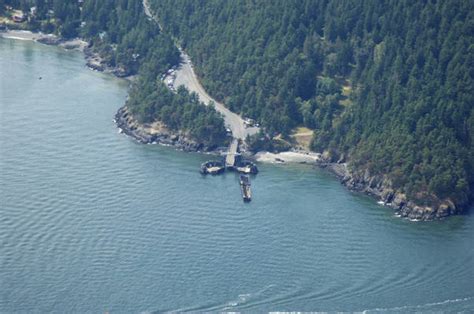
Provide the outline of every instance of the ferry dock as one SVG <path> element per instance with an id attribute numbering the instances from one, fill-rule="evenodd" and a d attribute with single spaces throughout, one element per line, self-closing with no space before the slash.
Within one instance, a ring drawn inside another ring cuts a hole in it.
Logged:
<path id="1" fill-rule="evenodd" d="M 202 164 L 200 168 L 200 173 L 204 175 L 210 174 L 213 175 L 217 175 L 225 172 L 226 170 L 240 172 L 239 182 L 241 187 L 242 197 L 245 202 L 249 202 L 251 198 L 250 181 L 249 174 L 258 174 L 258 167 L 253 162 L 244 159 L 239 150 L 240 139 L 234 138 L 230 144 L 227 152 L 222 160 L 211 160 Z"/>

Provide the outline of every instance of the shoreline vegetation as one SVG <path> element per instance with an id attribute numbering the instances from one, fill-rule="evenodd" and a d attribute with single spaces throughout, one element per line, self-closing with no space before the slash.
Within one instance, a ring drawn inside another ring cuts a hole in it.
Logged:
<path id="1" fill-rule="evenodd" d="M 194 140 L 185 132 L 179 130 L 175 131 L 171 130 L 167 127 L 162 122 L 156 121 L 152 123 L 141 123 L 131 114 L 129 108 L 126 106 L 122 106 L 116 113 L 114 120 L 120 132 L 134 139 L 138 142 L 144 144 L 160 144 L 166 146 L 172 146 L 179 150 L 190 152 L 199 152 L 216 153 L 221 152 L 227 148 L 208 146 L 204 143 Z"/>
<path id="2" fill-rule="evenodd" d="M 329 152 L 321 153 L 312 152 L 308 150 L 291 148 L 290 150 L 278 152 L 260 151 L 246 155 L 258 162 L 278 164 L 295 163 L 313 165 L 327 170 L 336 176 L 344 186 L 351 190 L 371 196 L 381 204 L 396 210 L 395 215 L 415 221 L 435 220 L 462 213 L 462 209 L 456 207 L 454 203 L 445 201 L 435 208 L 427 206 L 419 206 L 407 199 L 406 195 L 397 192 L 390 188 L 389 183 L 381 177 L 372 177 L 367 172 L 358 174 L 350 170 L 347 163 L 340 161 L 332 161 Z M 117 110 L 114 120 L 119 131 L 143 144 L 158 144 L 166 146 L 172 146 L 179 150 L 187 152 L 203 152 L 217 154 L 221 154 L 225 151 L 226 147 L 209 147 L 192 139 L 184 132 L 171 130 L 158 121 L 151 123 L 141 123 L 133 115 L 125 104 Z M 117 68 L 109 67 L 102 63 L 100 55 L 89 48 L 89 43 L 79 38 L 67 40 L 52 34 L 46 34 L 22 30 L 5 30 L 0 32 L 1 37 L 13 39 L 34 41 L 48 45 L 54 45 L 68 50 L 75 49 L 84 53 L 86 64 L 90 69 L 111 74 L 124 79 L 133 80 L 136 76 L 123 76 L 121 71 Z"/>
<path id="3" fill-rule="evenodd" d="M 343 181 L 353 188 L 371 193 L 380 184 L 388 196 L 385 202 L 390 204 L 392 199 L 402 207 L 400 215 L 416 219 L 433 219 L 461 213 L 468 208 L 474 199 L 474 111 L 472 99 L 474 92 L 474 78 L 469 71 L 474 51 L 470 45 L 474 39 L 470 24 L 474 11 L 465 1 L 435 2 L 412 1 L 395 5 L 387 0 L 373 3 L 303 0 L 297 3 L 275 2 L 260 5 L 220 1 L 204 3 L 190 3 L 185 0 L 149 1 L 164 30 L 173 36 L 192 57 L 196 72 L 207 92 L 217 100 L 224 101 L 230 109 L 250 117 L 262 126 L 271 139 L 280 136 L 285 140 L 297 127 L 306 127 L 312 130 L 311 150 L 322 153 L 331 162 L 347 163 L 352 179 Z"/>
<path id="4" fill-rule="evenodd" d="M 120 133 L 124 133 L 138 142 L 144 144 L 161 144 L 167 146 L 173 146 L 177 149 L 189 152 L 208 152 L 219 153 L 226 149 L 222 147 L 208 146 L 204 143 L 194 140 L 187 133 L 180 130 L 175 131 L 168 128 L 162 123 L 158 121 L 147 123 L 140 122 L 135 118 L 126 105 L 119 108 L 115 116 L 114 120 Z M 80 38 L 66 39 L 60 37 L 53 34 L 44 34 L 40 32 L 34 32 L 27 30 L 0 30 L 0 37 L 19 40 L 32 41 L 48 45 L 58 46 L 67 50 L 77 50 L 83 52 L 86 63 L 86 66 L 92 70 L 109 74 L 131 81 L 135 80 L 138 76 L 134 75 L 124 76 L 122 69 L 115 67 L 111 67 L 104 63 L 99 53 L 93 52 L 88 42 Z"/>
<path id="5" fill-rule="evenodd" d="M 206 129 L 200 129 L 181 121 L 179 117 L 174 117 L 168 110 L 174 110 L 162 102 L 175 99 L 170 90 L 164 90 L 160 84 L 158 89 L 152 84 L 157 76 L 174 66 L 178 65 L 180 61 L 152 61 L 150 57 L 141 59 L 140 65 L 145 64 L 147 69 L 139 71 L 138 61 L 140 57 L 138 53 L 132 53 L 123 60 L 136 60 L 132 63 L 113 61 L 115 65 L 111 66 L 110 56 L 102 53 L 111 54 L 106 44 L 102 45 L 102 33 L 100 33 L 100 50 L 95 49 L 98 41 L 87 41 L 79 38 L 65 39 L 58 35 L 37 33 L 24 30 L 0 30 L 1 37 L 35 41 L 49 45 L 56 45 L 66 49 L 77 49 L 84 52 L 87 66 L 92 69 L 128 79 L 136 83 L 130 91 L 131 96 L 125 105 L 118 110 L 115 119 L 118 129 L 122 132 L 142 143 L 170 145 L 185 151 L 223 153 L 222 144 L 226 143 L 225 139 L 216 135 L 206 140 L 202 140 L 205 136 L 198 140 L 191 134 L 190 129 L 202 134 L 206 133 Z M 354 165 L 352 158 L 336 149 L 316 145 L 321 153 L 316 153 L 308 149 L 295 148 L 294 143 L 285 148 L 273 147 L 274 153 L 258 149 L 253 151 L 253 158 L 259 162 L 282 163 L 305 163 L 324 168 L 335 174 L 348 189 L 371 195 L 382 204 L 395 209 L 396 215 L 414 220 L 434 220 L 457 214 L 462 214 L 468 206 L 470 202 L 456 203 L 449 198 L 437 198 L 433 193 L 428 203 L 416 201 L 398 188 L 390 176 L 378 173 L 372 174 L 367 167 Z M 161 110 L 155 108 L 151 114 L 148 103 L 144 108 L 141 103 L 150 101 L 161 103 Z M 200 102 L 192 97 L 187 99 L 183 90 L 182 101 L 189 101 L 195 106 Z M 152 101 L 146 93 L 152 90 L 158 94 Z M 167 123 L 157 122 L 157 121 L 174 121 L 174 127 L 166 127 Z M 174 60 L 177 52 L 169 50 L 168 57 Z M 323 90 L 327 82 L 322 80 L 317 87 Z M 316 135 L 308 146 L 314 149 Z M 352 100 L 347 97 L 339 103 L 347 100 L 349 105 Z M 224 127 L 216 120 L 211 120 L 222 128 Z M 118 46 L 112 42 L 110 45 L 115 50 Z M 213 115 L 208 110 L 203 115 Z M 275 138 L 270 137 L 270 142 Z M 331 91 L 335 88 L 331 85 Z"/>

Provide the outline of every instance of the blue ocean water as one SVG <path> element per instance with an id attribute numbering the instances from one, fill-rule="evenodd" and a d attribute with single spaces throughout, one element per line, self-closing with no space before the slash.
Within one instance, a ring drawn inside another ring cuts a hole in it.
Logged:
<path id="1" fill-rule="evenodd" d="M 474 216 L 456 216 L 440 222 L 416 223 L 394 217 L 392 210 L 379 206 L 372 199 L 348 191 L 334 178 L 322 170 L 300 165 L 290 166 L 259 165 L 261 171 L 252 181 L 253 201 L 248 204 L 242 203 L 236 174 L 230 173 L 216 177 L 202 177 L 198 172 L 200 163 L 209 158 L 204 155 L 176 151 L 172 148 L 139 144 L 118 133 L 112 119 L 116 111 L 125 101 L 128 84 L 124 81 L 86 69 L 81 53 L 19 40 L 0 39 L 0 313 L 126 313 L 176 311 L 234 311 L 251 312 L 284 311 L 450 312 L 474 310 Z"/>

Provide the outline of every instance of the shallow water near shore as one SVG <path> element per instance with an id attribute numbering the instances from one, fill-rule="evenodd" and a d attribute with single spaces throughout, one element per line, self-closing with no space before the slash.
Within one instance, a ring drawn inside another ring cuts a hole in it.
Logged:
<path id="1" fill-rule="evenodd" d="M 118 133 L 112 119 L 117 109 L 126 101 L 127 82 L 87 69 L 80 53 L 23 41 L 0 38 L 0 312 L 111 313 L 161 312 L 169 310 L 262 312 L 271 310 L 400 312 L 427 311 L 472 311 L 474 307 L 474 215 L 452 217 L 444 221 L 416 223 L 394 217 L 392 210 L 378 205 L 373 199 L 348 191 L 333 177 L 324 171 L 301 165 L 259 165 L 260 173 L 252 179 L 253 201 L 248 204 L 242 203 L 237 176 L 231 172 L 214 178 L 199 175 L 199 165 L 209 156 L 177 151 L 169 147 L 139 144 Z"/>

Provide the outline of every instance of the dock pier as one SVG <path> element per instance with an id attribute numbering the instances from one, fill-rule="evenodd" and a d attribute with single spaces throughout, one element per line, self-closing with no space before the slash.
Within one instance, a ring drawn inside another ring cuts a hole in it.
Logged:
<path id="1" fill-rule="evenodd" d="M 231 143 L 228 150 L 225 161 L 225 165 L 228 169 L 232 170 L 237 164 L 238 157 L 240 157 L 240 154 L 238 152 L 239 143 L 239 139 L 234 138 Z"/>
<path id="2" fill-rule="evenodd" d="M 246 174 L 258 174 L 258 168 L 253 162 L 243 159 L 239 151 L 239 139 L 234 138 L 231 143 L 225 157 L 224 161 L 208 161 L 201 165 L 201 174 L 218 174 L 224 172 L 225 170 L 234 171 Z"/>
<path id="3" fill-rule="evenodd" d="M 200 170 L 201 174 L 206 175 L 208 174 L 215 175 L 223 173 L 225 170 L 234 171 L 241 173 L 239 182 L 241 187 L 243 201 L 248 202 L 251 200 L 250 181 L 248 174 L 258 174 L 258 169 L 256 165 L 250 161 L 243 159 L 239 151 L 239 143 L 240 139 L 233 138 L 226 154 L 222 161 L 216 161 L 214 160 L 208 161 L 202 164 Z"/>

